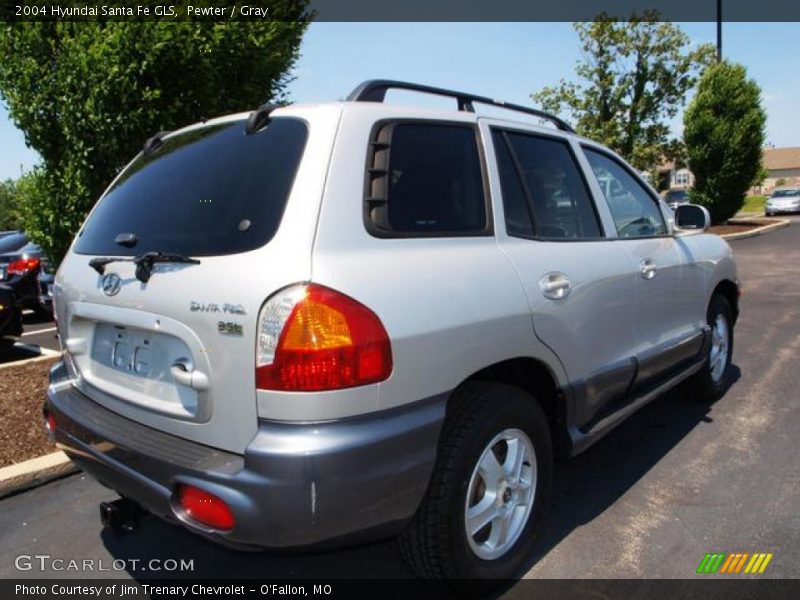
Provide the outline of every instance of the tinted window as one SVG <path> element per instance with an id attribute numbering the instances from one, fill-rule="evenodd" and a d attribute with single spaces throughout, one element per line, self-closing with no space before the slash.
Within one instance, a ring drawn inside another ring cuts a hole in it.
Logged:
<path id="1" fill-rule="evenodd" d="M 649 193 L 620 163 L 603 153 L 585 147 L 586 155 L 608 203 L 620 237 L 637 237 L 663 235 L 667 233 L 667 228 L 656 200 Z"/>
<path id="2" fill-rule="evenodd" d="M 78 253 L 106 255 L 136 255 L 149 251 L 173 252 L 196 256 L 230 254 L 254 249 L 268 242 L 278 228 L 304 147 L 307 135 L 306 124 L 296 119 L 276 118 L 264 129 L 252 135 L 245 135 L 243 121 L 210 126 L 168 138 L 159 149 L 146 156 L 142 155 L 126 170 L 99 204 L 87 222 L 75 248 Z M 139 242 L 132 248 L 126 248 L 113 241 L 122 232 L 135 234 Z"/>
<path id="3" fill-rule="evenodd" d="M 372 155 L 371 179 L 368 188 L 368 218 L 378 233 L 385 232 L 418 235 L 438 235 L 479 233 L 488 229 L 480 161 L 475 132 L 471 127 L 425 124 L 394 123 L 386 125 L 378 132 L 378 140 L 387 140 Z"/>
<path id="4" fill-rule="evenodd" d="M 773 193 L 771 197 L 775 198 L 788 197 L 800 196 L 800 190 L 778 190 Z"/>
<path id="5" fill-rule="evenodd" d="M 534 235 L 531 213 L 528 204 L 528 200 L 502 132 L 494 130 L 493 138 L 499 176 L 501 181 L 506 230 L 508 235 L 522 237 L 533 237 Z"/>
<path id="6" fill-rule="evenodd" d="M 680 190 L 681 191 L 671 191 L 667 192 L 665 198 L 667 202 L 683 202 L 688 201 L 688 193 L 684 191 Z"/>
<path id="7" fill-rule="evenodd" d="M 591 198 L 568 143 L 562 140 L 546 137 L 508 132 L 494 132 L 494 138 L 506 214 L 507 230 L 510 235 L 523 235 L 532 229 L 536 237 L 547 239 L 592 239 L 601 237 L 601 231 Z"/>
<path id="8" fill-rule="evenodd" d="M 29 241 L 26 235 L 19 233 L 12 233 L 0 237 L 0 253 L 7 253 L 20 251 L 23 248 L 28 245 Z"/>

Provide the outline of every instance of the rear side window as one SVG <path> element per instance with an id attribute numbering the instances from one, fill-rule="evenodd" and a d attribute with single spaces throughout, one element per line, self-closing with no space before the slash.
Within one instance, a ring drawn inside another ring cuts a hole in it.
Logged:
<path id="1" fill-rule="evenodd" d="M 564 140 L 543 136 L 494 130 L 493 137 L 502 189 L 507 231 L 512 236 L 570 240 L 595 239 L 602 237 L 602 233 L 591 196 L 569 144 Z"/>
<path id="2" fill-rule="evenodd" d="M 365 218 L 368 231 L 380 237 L 409 237 L 477 235 L 489 232 L 487 212 L 480 159 L 475 130 L 468 126 L 394 122 L 378 125 L 372 142 L 368 165 L 365 205 Z"/>
<path id="3" fill-rule="evenodd" d="M 307 139 L 307 127 L 303 121 L 290 118 L 276 118 L 263 129 L 252 135 L 245 135 L 244 121 L 209 126 L 167 138 L 163 145 L 148 155 L 140 155 L 121 176 L 100 202 L 86 223 L 74 250 L 81 254 L 108 255 L 138 255 L 152 250 L 198 256 L 223 255 L 247 251 L 265 245 L 278 229 Z M 139 241 L 131 249 L 114 242 L 119 233 L 133 233 Z"/>

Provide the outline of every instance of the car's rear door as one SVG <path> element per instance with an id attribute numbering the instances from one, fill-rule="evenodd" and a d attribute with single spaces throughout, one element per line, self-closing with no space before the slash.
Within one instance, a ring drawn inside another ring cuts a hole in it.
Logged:
<path id="1" fill-rule="evenodd" d="M 491 147 L 486 151 L 498 165 L 491 181 L 497 221 L 506 224 L 497 231 L 498 243 L 516 269 L 530 303 L 533 325 L 531 332 L 558 355 L 574 390 L 576 401 L 571 425 L 587 425 L 624 397 L 635 374 L 633 319 L 632 310 L 635 300 L 635 273 L 627 252 L 604 235 L 607 218 L 597 210 L 574 143 L 569 136 L 540 129 L 530 130 L 482 118 L 482 130 Z"/>

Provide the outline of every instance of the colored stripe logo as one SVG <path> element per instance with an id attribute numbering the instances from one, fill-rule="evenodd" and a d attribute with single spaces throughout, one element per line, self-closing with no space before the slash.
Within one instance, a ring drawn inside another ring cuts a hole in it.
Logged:
<path id="1" fill-rule="evenodd" d="M 719 552 L 715 553 L 706 553 L 696 571 L 699 574 L 763 574 L 767 566 L 773 557 L 773 553 L 728 553 Z"/>

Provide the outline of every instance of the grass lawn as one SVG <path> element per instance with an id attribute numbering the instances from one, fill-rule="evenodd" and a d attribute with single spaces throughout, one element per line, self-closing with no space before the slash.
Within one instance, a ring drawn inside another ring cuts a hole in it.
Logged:
<path id="1" fill-rule="evenodd" d="M 747 196 L 744 204 L 741 210 L 743 212 L 763 212 L 766 200 L 766 196 L 762 195 L 754 195 L 752 196 Z"/>

